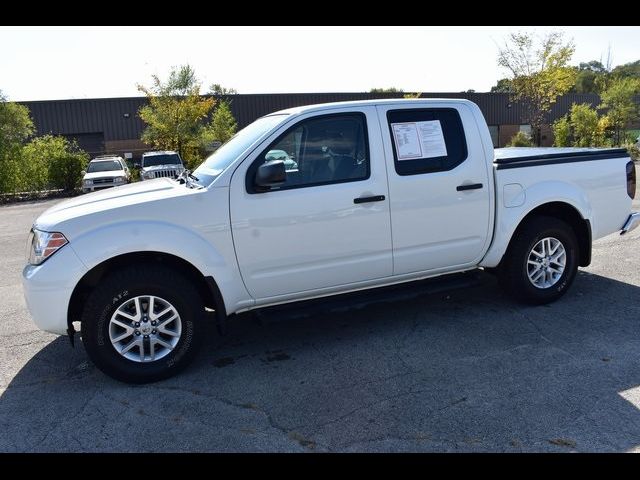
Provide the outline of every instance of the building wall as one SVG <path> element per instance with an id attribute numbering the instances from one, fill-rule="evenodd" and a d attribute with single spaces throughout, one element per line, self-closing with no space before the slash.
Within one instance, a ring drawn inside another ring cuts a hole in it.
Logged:
<path id="1" fill-rule="evenodd" d="M 552 129 L 550 125 L 543 125 L 541 129 L 541 142 L 542 146 L 547 147 L 549 147 L 553 145 L 554 137 Z"/>
<path id="2" fill-rule="evenodd" d="M 124 153 L 132 153 L 132 158 L 137 159 L 145 152 L 154 149 L 138 139 L 130 139 L 128 140 L 111 140 L 105 142 L 105 151 L 112 154 L 118 154 L 124 157 Z"/>
<path id="3" fill-rule="evenodd" d="M 519 125 L 508 124 L 504 124 L 499 126 L 499 147 L 504 147 L 519 130 Z"/>
<path id="4" fill-rule="evenodd" d="M 147 149 L 139 140 L 145 126 L 138 114 L 139 109 L 147 103 L 146 97 L 125 98 L 84 99 L 22 102 L 30 109 L 38 135 L 48 134 L 63 135 L 69 138 L 77 138 L 79 143 L 86 142 L 90 149 L 99 148 L 101 137 L 104 144 L 104 149 L 111 154 L 126 151 L 139 152 Z M 402 97 L 402 93 L 357 93 L 244 94 L 224 96 L 217 99 L 229 101 L 240 129 L 261 116 L 279 110 L 298 106 L 329 102 Z M 421 98 L 464 98 L 475 102 L 483 113 L 489 125 L 498 126 L 499 146 L 504 146 L 518 129 L 519 125 L 525 123 L 526 112 L 521 105 L 511 102 L 508 93 L 455 93 L 423 93 Z M 594 106 L 600 103 L 599 96 L 590 94 L 572 94 L 561 97 L 554 105 L 548 117 L 549 123 L 567 113 L 572 103 L 586 103 Z M 545 128 L 543 145 L 552 145 L 552 134 Z M 92 151 L 91 154 L 105 153 Z"/>

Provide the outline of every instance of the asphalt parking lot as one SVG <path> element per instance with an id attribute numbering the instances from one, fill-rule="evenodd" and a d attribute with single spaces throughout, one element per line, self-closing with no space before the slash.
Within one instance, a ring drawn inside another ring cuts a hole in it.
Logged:
<path id="1" fill-rule="evenodd" d="M 479 286 L 440 294 L 409 294 L 399 298 L 380 299 L 374 304 L 307 315 L 268 314 L 259 321 L 252 314 L 238 317 L 225 337 L 212 336 L 194 365 L 178 377 L 149 386 L 128 386 L 111 380 L 89 364 L 81 343 L 72 350 L 67 339 L 41 332 L 32 324 L 21 293 L 20 274 L 24 261 L 26 234 L 34 217 L 56 201 L 0 206 L 0 451 L 225 451 L 474 451 L 507 452 L 632 451 L 640 449 L 640 228 L 625 237 L 613 236 L 595 242 L 592 266 L 581 270 L 571 291 L 560 301 L 549 306 L 523 307 L 504 297 L 492 277 L 483 273 Z"/>

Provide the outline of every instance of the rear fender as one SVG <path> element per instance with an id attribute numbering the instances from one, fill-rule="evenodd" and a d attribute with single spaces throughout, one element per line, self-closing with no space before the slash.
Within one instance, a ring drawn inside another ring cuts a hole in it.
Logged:
<path id="1" fill-rule="evenodd" d="M 535 209 L 547 203 L 558 202 L 567 204 L 575 209 L 583 219 L 592 220 L 592 209 L 586 193 L 571 183 L 559 181 L 545 181 L 530 186 L 524 191 L 525 199 L 521 206 L 509 208 L 505 207 L 502 186 L 498 187 L 496 220 L 494 228 L 494 238 L 488 251 L 479 265 L 485 267 L 496 267 L 503 257 L 516 230 L 526 216 Z"/>

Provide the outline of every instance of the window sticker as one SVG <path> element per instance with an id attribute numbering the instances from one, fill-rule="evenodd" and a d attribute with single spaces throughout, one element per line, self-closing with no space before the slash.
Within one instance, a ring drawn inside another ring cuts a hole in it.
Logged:
<path id="1" fill-rule="evenodd" d="M 431 120 L 433 121 L 412 122 L 392 123 L 391 126 L 394 134 L 397 156 L 399 161 L 423 158 L 430 158 L 447 156 L 447 151 L 441 124 L 440 120 Z"/>

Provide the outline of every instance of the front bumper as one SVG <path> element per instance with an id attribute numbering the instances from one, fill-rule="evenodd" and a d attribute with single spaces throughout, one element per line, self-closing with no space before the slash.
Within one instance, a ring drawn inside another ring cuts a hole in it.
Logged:
<path id="1" fill-rule="evenodd" d="M 634 212 L 629 215 L 627 220 L 621 230 L 620 235 L 623 235 L 637 228 L 640 224 L 640 212 Z"/>
<path id="2" fill-rule="evenodd" d="M 78 282 L 87 271 L 84 265 L 77 256 L 70 245 L 66 245 L 40 265 L 26 265 L 23 270 L 22 279 L 23 289 L 26 302 L 34 323 L 42 330 L 61 335 L 66 334 L 68 326 L 67 321 L 69 302 L 74 289 Z"/>
<path id="3" fill-rule="evenodd" d="M 87 193 L 91 192 L 105 189 L 114 187 L 119 185 L 121 184 L 115 185 L 117 184 L 100 184 L 102 185 L 83 186 L 83 193 Z"/>

